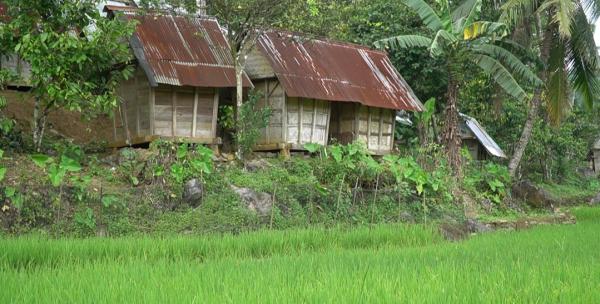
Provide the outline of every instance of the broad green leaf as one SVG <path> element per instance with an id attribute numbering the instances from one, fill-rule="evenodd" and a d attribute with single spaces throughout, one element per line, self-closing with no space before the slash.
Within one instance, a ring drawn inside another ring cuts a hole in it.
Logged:
<path id="1" fill-rule="evenodd" d="M 16 191 L 16 188 L 12 187 L 7 187 L 4 189 L 4 193 L 6 197 L 11 198 L 15 195 Z"/>
<path id="2" fill-rule="evenodd" d="M 413 9 L 419 16 L 425 25 L 432 30 L 436 31 L 443 27 L 443 23 L 440 17 L 438 16 L 433 8 L 423 0 L 405 0 L 405 4 L 409 7 Z"/>
<path id="3" fill-rule="evenodd" d="M 49 168 L 48 167 L 48 172 L 51 183 L 54 187 L 59 187 L 61 184 L 66 173 L 66 170 L 62 168 L 55 164 L 51 164 Z"/>
<path id="4" fill-rule="evenodd" d="M 61 160 L 60 167 L 65 170 L 71 172 L 77 172 L 81 170 L 82 168 L 80 164 L 75 160 L 65 155 L 62 155 Z"/>
<path id="5" fill-rule="evenodd" d="M 54 160 L 50 157 L 46 155 L 42 154 L 33 154 L 35 155 L 31 155 L 31 158 L 36 165 L 40 167 L 45 168 L 46 164 L 47 164 L 53 161 Z"/>
<path id="6" fill-rule="evenodd" d="M 187 156 L 188 152 L 188 146 L 185 144 L 180 144 L 178 148 L 176 153 L 176 157 L 179 159 L 181 159 Z"/>
<path id="7" fill-rule="evenodd" d="M 4 167 L 0 167 L 0 181 L 3 181 L 6 175 L 7 170 L 8 169 Z"/>
<path id="8" fill-rule="evenodd" d="M 341 162 L 343 158 L 343 152 L 341 147 L 337 145 L 335 146 L 331 146 L 329 149 L 332 156 L 337 163 Z"/>
<path id="9" fill-rule="evenodd" d="M 304 148 L 310 153 L 316 153 L 321 147 L 322 146 L 316 143 L 308 143 L 304 145 Z"/>

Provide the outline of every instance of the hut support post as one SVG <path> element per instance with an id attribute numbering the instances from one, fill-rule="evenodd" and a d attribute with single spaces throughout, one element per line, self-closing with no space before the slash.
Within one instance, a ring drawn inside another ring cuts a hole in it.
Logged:
<path id="1" fill-rule="evenodd" d="M 196 137 L 197 123 L 197 119 L 198 99 L 198 89 L 196 88 L 194 88 L 194 100 L 193 107 L 192 126 L 192 137 Z"/>

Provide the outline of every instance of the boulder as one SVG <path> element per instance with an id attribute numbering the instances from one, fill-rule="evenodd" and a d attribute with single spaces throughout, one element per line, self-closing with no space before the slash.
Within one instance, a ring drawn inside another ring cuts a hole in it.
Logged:
<path id="1" fill-rule="evenodd" d="M 403 211 L 402 213 L 401 211 L 399 218 L 401 222 L 406 223 L 414 223 L 416 222 L 415 218 L 411 213 L 407 211 Z"/>
<path id="2" fill-rule="evenodd" d="M 478 221 L 474 219 L 467 219 L 466 224 L 465 222 L 468 231 L 472 233 L 482 233 L 492 231 L 492 228 L 485 224 Z"/>
<path id="3" fill-rule="evenodd" d="M 547 191 L 537 186 L 531 182 L 527 180 L 523 180 L 513 185 L 512 189 L 512 193 L 514 197 L 524 201 L 529 205 L 534 208 L 543 208 L 552 209 L 556 206 L 560 205 L 560 202 L 555 198 Z"/>
<path id="4" fill-rule="evenodd" d="M 266 169 L 270 167 L 271 165 L 270 163 L 263 159 L 257 159 L 246 162 L 245 165 L 246 170 L 250 172 L 254 172 Z"/>
<path id="5" fill-rule="evenodd" d="M 257 192 L 251 189 L 247 188 L 239 188 L 231 184 L 231 189 L 237 194 L 238 194 L 247 208 L 261 216 L 269 216 L 273 207 L 273 199 L 271 195 L 267 193 L 261 192 Z"/>
<path id="6" fill-rule="evenodd" d="M 183 191 L 183 199 L 185 203 L 193 207 L 199 206 L 202 200 L 203 194 L 203 186 L 201 182 L 197 179 L 191 179 L 185 183 Z"/>
<path id="7" fill-rule="evenodd" d="M 590 206 L 595 206 L 600 204 L 600 193 L 599 193 L 592 198 L 590 200 L 588 203 Z"/>

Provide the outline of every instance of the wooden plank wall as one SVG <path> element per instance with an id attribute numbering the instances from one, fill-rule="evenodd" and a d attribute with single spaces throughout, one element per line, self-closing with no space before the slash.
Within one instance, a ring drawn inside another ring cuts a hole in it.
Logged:
<path id="1" fill-rule="evenodd" d="M 254 83 L 257 90 L 261 91 L 263 98 L 259 100 L 257 106 L 262 107 L 268 106 L 271 110 L 271 115 L 269 123 L 267 127 L 263 129 L 261 137 L 258 141 L 258 145 L 265 145 L 285 143 L 286 141 L 286 133 L 284 132 L 287 115 L 284 115 L 286 108 L 285 100 L 286 100 L 285 92 L 279 82 L 275 79 L 267 79 L 265 80 L 255 81 Z"/>
<path id="2" fill-rule="evenodd" d="M 115 111 L 114 118 L 114 125 L 115 131 L 114 133 L 115 141 L 121 141 L 151 135 L 151 124 L 150 115 L 151 111 L 150 100 L 152 91 L 145 75 L 141 69 L 137 69 L 133 77 L 123 82 L 118 92 L 120 103 L 120 107 Z"/>
<path id="3" fill-rule="evenodd" d="M 287 142 L 291 144 L 294 149 L 303 149 L 303 145 L 307 143 L 315 143 L 323 145 L 327 145 L 328 139 L 331 103 L 327 101 L 303 98 L 292 98 L 288 97 L 286 105 L 287 107 Z"/>
<path id="4" fill-rule="evenodd" d="M 332 120 L 337 120 L 331 124 L 336 127 L 330 133 L 331 138 L 342 144 L 347 144 L 357 140 L 364 142 L 371 153 L 378 155 L 390 153 L 393 147 L 394 133 L 394 111 L 392 110 L 366 106 L 355 103 L 336 103 Z"/>
<path id="5" fill-rule="evenodd" d="M 216 137 L 216 123 L 218 104 L 218 89 L 212 88 L 175 87 L 171 86 L 161 85 L 154 89 L 154 96 L 155 100 L 154 109 L 154 135 L 160 136 L 190 138 L 198 139 L 207 143 L 212 143 Z"/>
<path id="6" fill-rule="evenodd" d="M 0 68 L 6 69 L 10 70 L 18 75 L 21 78 L 13 82 L 8 83 L 8 85 L 21 86 L 28 86 L 31 75 L 31 67 L 28 62 L 23 61 L 17 54 L 15 54 L 5 56 L 0 54 Z"/>

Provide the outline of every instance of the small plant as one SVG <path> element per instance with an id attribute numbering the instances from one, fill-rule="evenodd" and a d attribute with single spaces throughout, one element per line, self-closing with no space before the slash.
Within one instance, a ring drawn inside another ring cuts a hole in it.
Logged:
<path id="1" fill-rule="evenodd" d="M 0 182 L 4 180 L 5 176 L 6 176 L 7 168 L 3 167 L 0 163 Z M 2 160 L 4 152 L 4 151 L 0 149 L 0 160 Z"/>
<path id="2" fill-rule="evenodd" d="M 6 198 L 10 200 L 13 206 L 18 209 L 21 209 L 23 204 L 23 196 L 18 192 L 16 188 L 12 187 L 6 187 L 4 190 L 4 194 Z"/>
<path id="3" fill-rule="evenodd" d="M 235 135 L 236 143 L 238 147 L 238 157 L 242 159 L 249 154 L 259 138 L 261 134 L 261 130 L 268 126 L 271 114 L 271 109 L 268 107 L 257 108 L 257 104 L 261 98 L 262 93 L 258 91 L 254 91 L 249 94 L 249 98 L 238 110 L 237 131 Z"/>
<path id="4" fill-rule="evenodd" d="M 62 184 L 67 173 L 72 172 L 76 172 L 81 171 L 82 168 L 79 162 L 64 154 L 61 156 L 59 161 L 52 157 L 42 154 L 35 154 L 31 156 L 31 157 L 35 164 L 44 169 L 47 170 L 48 177 L 51 183 L 54 187 L 58 187 Z"/>
<path id="5" fill-rule="evenodd" d="M 507 187 L 510 183 L 510 176 L 507 167 L 495 163 L 489 162 L 482 168 L 472 168 L 469 173 L 465 178 L 464 182 L 467 189 L 480 195 L 494 203 L 499 204 L 503 201 L 507 194 Z"/>
<path id="6" fill-rule="evenodd" d="M 177 184 L 181 184 L 186 180 L 196 176 L 198 176 L 203 180 L 205 174 L 209 174 L 212 172 L 213 162 L 212 160 L 213 156 L 213 150 L 201 145 L 196 146 L 194 150 L 190 152 L 188 144 L 181 144 L 176 148 L 175 161 L 170 168 L 170 176 Z M 164 174 L 164 172 L 155 167 L 155 174 Z"/>

